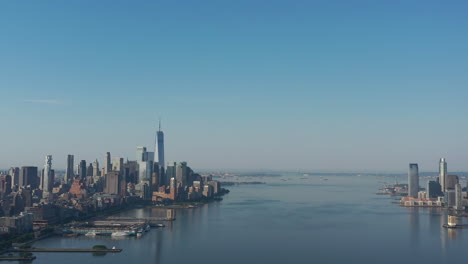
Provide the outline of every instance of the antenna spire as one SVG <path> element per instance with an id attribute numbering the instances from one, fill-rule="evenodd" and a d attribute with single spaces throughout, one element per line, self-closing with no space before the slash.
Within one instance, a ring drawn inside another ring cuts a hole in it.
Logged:
<path id="1" fill-rule="evenodd" d="M 161 131 L 161 118 L 159 116 L 159 131 Z"/>

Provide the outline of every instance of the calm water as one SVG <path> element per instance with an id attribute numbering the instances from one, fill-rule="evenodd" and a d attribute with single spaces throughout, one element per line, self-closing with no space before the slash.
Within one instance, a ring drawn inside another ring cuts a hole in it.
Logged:
<path id="1" fill-rule="evenodd" d="M 317 176 L 310 176 L 304 179 L 300 176 L 286 175 L 282 177 L 260 179 L 269 183 L 264 185 L 247 185 L 230 187 L 231 193 L 222 201 L 194 209 L 177 210 L 177 220 L 165 228 L 153 229 L 140 238 L 68 238 L 56 237 L 37 242 L 34 247 L 73 247 L 84 248 L 99 244 L 125 249 L 122 253 L 103 256 L 93 256 L 87 253 L 38 253 L 35 263 L 113 263 L 173 263 L 310 263 L 396 263 L 442 263 L 465 260 L 468 246 L 468 230 L 448 230 L 441 227 L 446 220 L 445 212 L 435 209 L 407 209 L 391 203 L 391 197 L 374 195 L 383 178 L 349 176 L 327 176 L 328 181 L 323 181 Z M 133 210 L 125 213 L 132 216 L 151 216 L 151 208 Z"/>

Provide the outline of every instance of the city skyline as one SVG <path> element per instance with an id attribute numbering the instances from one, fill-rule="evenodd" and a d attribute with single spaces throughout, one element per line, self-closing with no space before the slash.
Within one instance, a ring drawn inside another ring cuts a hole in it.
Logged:
<path id="1" fill-rule="evenodd" d="M 133 157 L 134 146 L 146 146 L 152 151 L 158 116 L 162 116 L 166 138 L 166 161 L 187 159 L 195 168 L 294 169 L 341 171 L 400 171 L 408 161 L 417 162 L 422 170 L 437 171 L 436 159 L 446 156 L 455 172 L 467 170 L 468 128 L 465 120 L 468 77 L 464 73 L 468 60 L 468 36 L 459 33 L 468 26 L 467 2 L 456 2 L 449 5 L 437 1 L 385 2 L 297 1 L 293 4 L 285 1 L 239 1 L 233 2 L 205 1 L 189 4 L 142 1 L 137 4 L 111 1 L 64 3 L 45 1 L 35 3 L 3 2 L 0 9 L 3 38 L 0 42 L 0 89 L 2 98 L 0 122 L 5 125 L 0 140 L 0 169 L 27 164 L 42 165 L 44 155 L 52 154 L 58 167 L 65 168 L 67 153 L 84 160 L 102 159 L 106 150 L 120 157 Z"/>

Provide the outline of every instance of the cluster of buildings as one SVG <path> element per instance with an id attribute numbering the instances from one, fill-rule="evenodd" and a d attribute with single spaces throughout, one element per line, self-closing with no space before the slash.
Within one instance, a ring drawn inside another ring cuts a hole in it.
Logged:
<path id="1" fill-rule="evenodd" d="M 467 193 L 464 192 L 457 175 L 451 175 L 447 173 L 447 163 L 445 159 L 441 157 L 439 164 L 439 177 L 434 181 L 428 181 L 426 190 L 421 190 L 419 183 L 419 173 L 418 164 L 414 163 L 409 164 L 408 181 L 408 196 L 401 199 L 401 204 L 405 206 L 434 206 L 451 208 L 457 211 L 465 211 L 465 205 L 468 204 Z"/>
<path id="2" fill-rule="evenodd" d="M 22 233 L 60 223 L 93 215 L 97 212 L 140 201 L 164 203 L 175 201 L 190 201 L 211 198 L 222 192 L 219 182 L 213 180 L 211 175 L 201 175 L 196 173 L 184 162 L 170 162 L 165 165 L 164 154 L 164 134 L 160 127 L 156 134 L 155 152 L 147 151 L 147 147 L 136 147 L 136 160 L 130 160 L 119 157 L 112 158 L 109 152 L 105 153 L 104 166 L 100 166 L 97 159 L 89 164 L 84 160 L 79 161 L 75 166 L 75 159 L 73 155 L 68 155 L 65 173 L 60 178 L 53 168 L 53 160 L 51 155 L 46 155 L 43 169 L 33 166 L 24 166 L 20 168 L 11 168 L 7 171 L 0 173 L 0 233 Z"/>

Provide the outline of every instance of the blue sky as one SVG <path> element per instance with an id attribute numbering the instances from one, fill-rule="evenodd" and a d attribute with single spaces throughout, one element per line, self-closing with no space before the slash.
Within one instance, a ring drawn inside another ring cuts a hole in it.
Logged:
<path id="1" fill-rule="evenodd" d="M 337 171 L 349 170 L 370 171 L 406 171 L 409 162 L 418 162 L 422 171 L 436 170 L 439 157 L 447 157 L 450 170 L 468 170 L 468 131 L 467 113 L 468 19 L 466 12 L 468 5 L 465 1 L 287 1 L 283 0 L 189 1 L 104 1 L 1 1 L 0 6 L 0 120 L 2 127 L 0 142 L 0 168 L 30 164 L 42 165 L 45 154 L 53 154 L 56 168 L 64 168 L 66 154 L 71 153 L 78 159 L 103 161 L 105 152 L 110 151 L 115 156 L 134 158 L 136 145 L 153 146 L 158 116 L 162 117 L 166 140 L 166 160 L 186 160 L 195 168 L 240 168 L 301 169 Z"/>

